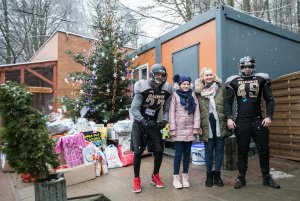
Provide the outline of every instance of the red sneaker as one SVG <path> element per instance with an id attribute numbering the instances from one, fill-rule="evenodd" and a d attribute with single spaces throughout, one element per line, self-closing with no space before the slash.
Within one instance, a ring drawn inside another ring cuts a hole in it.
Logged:
<path id="1" fill-rule="evenodd" d="M 158 188 L 163 188 L 164 186 L 164 184 L 161 180 L 159 174 L 155 174 L 157 175 L 152 175 L 152 181 L 151 179 L 150 183 Z"/>
<path id="2" fill-rule="evenodd" d="M 139 177 L 135 177 L 134 180 L 133 192 L 136 193 L 138 193 L 142 191 L 141 186 L 141 181 Z"/>

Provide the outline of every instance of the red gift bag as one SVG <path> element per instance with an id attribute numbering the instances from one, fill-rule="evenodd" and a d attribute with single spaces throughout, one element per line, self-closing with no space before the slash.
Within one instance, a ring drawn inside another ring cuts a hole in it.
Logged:
<path id="1" fill-rule="evenodd" d="M 121 145 L 118 146 L 118 151 L 119 157 L 121 161 L 123 167 L 128 166 L 133 164 L 134 154 L 131 150 L 130 152 L 130 149 L 123 149 L 123 146 Z"/>

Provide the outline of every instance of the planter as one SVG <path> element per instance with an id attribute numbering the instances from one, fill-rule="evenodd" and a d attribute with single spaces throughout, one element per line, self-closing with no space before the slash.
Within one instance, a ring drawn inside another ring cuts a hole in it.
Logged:
<path id="1" fill-rule="evenodd" d="M 38 180 L 34 183 L 35 195 L 35 201 L 66 201 L 67 199 L 66 182 L 62 173 L 57 173 L 59 174 L 52 174 L 46 179 L 42 180 Z"/>

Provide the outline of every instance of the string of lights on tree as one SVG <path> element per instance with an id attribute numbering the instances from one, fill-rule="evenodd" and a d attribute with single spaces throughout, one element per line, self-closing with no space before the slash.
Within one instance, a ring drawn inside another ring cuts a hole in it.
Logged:
<path id="1" fill-rule="evenodd" d="M 75 73 L 71 74 L 64 80 L 69 84 L 76 82 L 76 87 L 78 87 L 78 91 L 74 94 L 75 100 L 68 101 L 74 105 L 74 101 L 78 112 L 79 108 L 85 106 L 88 110 L 87 116 L 88 116 L 97 121 L 106 123 L 109 121 L 115 121 L 128 114 L 128 110 L 130 106 L 130 98 L 127 93 L 130 80 L 126 79 L 130 77 L 128 68 L 136 57 L 130 59 L 124 57 L 127 50 L 123 47 L 126 42 L 124 38 L 128 38 L 128 36 L 124 37 L 119 29 L 120 28 L 113 16 L 112 13 L 106 11 L 101 17 L 97 18 L 95 27 L 97 31 L 96 40 L 92 41 L 91 48 L 84 52 L 85 56 L 79 53 L 69 53 L 76 62 L 80 63 L 83 67 L 83 72 Z"/>

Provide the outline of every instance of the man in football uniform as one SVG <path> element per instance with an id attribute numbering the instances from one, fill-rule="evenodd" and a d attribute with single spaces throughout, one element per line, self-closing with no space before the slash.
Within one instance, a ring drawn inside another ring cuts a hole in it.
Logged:
<path id="1" fill-rule="evenodd" d="M 140 169 L 141 161 L 141 156 L 147 145 L 148 152 L 154 152 L 154 168 L 150 183 L 159 188 L 163 188 L 164 184 L 160 178 L 159 171 L 163 156 L 163 144 L 162 135 L 160 130 L 166 126 L 168 118 L 168 114 L 172 91 L 172 87 L 166 83 L 167 75 L 165 67 L 161 64 L 154 64 L 151 68 L 151 80 L 140 80 L 134 84 L 134 95 L 131 107 L 131 113 L 135 119 L 132 127 L 131 140 L 131 148 L 134 153 L 134 183 L 133 192 L 137 193 L 141 191 Z M 158 122 L 159 111 L 163 110 L 163 115 L 162 120 Z"/>
<path id="2" fill-rule="evenodd" d="M 270 87 L 270 79 L 268 74 L 260 73 L 255 74 L 255 60 L 248 56 L 247 56 L 240 59 L 239 64 L 239 75 L 232 76 L 227 79 L 225 85 L 226 89 L 225 108 L 225 113 L 227 120 L 227 125 L 229 129 L 235 129 L 236 140 L 238 147 L 238 166 L 239 174 L 234 187 L 236 190 L 246 185 L 245 177 L 248 165 L 248 154 L 251 137 L 252 137 L 258 150 L 260 166 L 263 177 L 263 185 L 269 186 L 273 188 L 279 189 L 281 186 L 274 182 L 274 181 L 269 173 L 269 134 L 268 127 L 271 125 L 274 108 L 274 99 Z M 232 109 L 234 98 L 236 96 L 237 106 L 237 116 L 236 121 L 233 120 Z M 261 107 L 262 96 L 266 105 L 266 116 L 263 118 Z"/>

